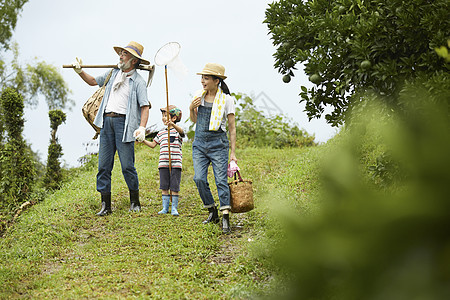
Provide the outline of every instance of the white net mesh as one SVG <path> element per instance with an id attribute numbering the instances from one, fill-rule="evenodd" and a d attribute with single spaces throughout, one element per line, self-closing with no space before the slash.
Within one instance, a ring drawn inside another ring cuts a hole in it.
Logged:
<path id="1" fill-rule="evenodd" d="M 179 43 L 175 42 L 169 42 L 159 49 L 155 56 L 155 63 L 160 66 L 165 65 L 167 65 L 177 57 L 180 51 L 181 47 Z"/>
<path id="2" fill-rule="evenodd" d="M 179 53 L 181 49 L 180 43 L 174 42 L 169 42 L 159 49 L 156 54 L 154 59 L 156 64 L 160 66 L 166 65 L 172 70 L 173 70 L 178 77 L 184 77 L 187 73 L 187 69 L 179 57 Z"/>

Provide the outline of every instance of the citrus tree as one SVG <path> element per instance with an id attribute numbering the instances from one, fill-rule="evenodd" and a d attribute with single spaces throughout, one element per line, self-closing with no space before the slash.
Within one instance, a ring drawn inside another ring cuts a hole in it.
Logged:
<path id="1" fill-rule="evenodd" d="M 322 117 L 326 106 L 332 107 L 331 112 L 325 115 L 327 122 L 333 125 L 342 124 L 346 113 L 353 102 L 359 101 L 359 95 L 368 90 L 374 91 L 388 103 L 395 106 L 404 83 L 413 81 L 419 78 L 448 77 L 448 64 L 444 64 L 444 59 L 436 54 L 435 49 L 447 44 L 447 40 L 450 36 L 450 2 L 446 0 L 390 0 L 340 0 L 336 1 L 324 0 L 282 0 L 270 4 L 266 12 L 265 22 L 268 27 L 273 43 L 276 47 L 275 58 L 275 66 L 283 76 L 283 82 L 290 82 L 295 73 L 297 63 L 303 63 L 305 72 L 312 83 L 312 87 L 301 86 L 300 98 L 306 105 L 305 109 L 310 119 Z"/>

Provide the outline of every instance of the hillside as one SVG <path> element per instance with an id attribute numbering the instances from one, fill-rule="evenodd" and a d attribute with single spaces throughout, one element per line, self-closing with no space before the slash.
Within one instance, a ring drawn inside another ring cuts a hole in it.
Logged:
<path id="1" fill-rule="evenodd" d="M 319 147 L 303 149 L 238 149 L 237 153 L 243 178 L 253 179 L 255 204 L 256 208 L 248 213 L 231 215 L 232 234 L 223 236 L 219 227 L 214 225 L 204 225 L 200 222 L 207 216 L 193 182 L 193 171 L 190 144 L 183 145 L 184 158 L 179 210 L 181 216 L 158 215 L 161 205 L 157 167 L 158 150 L 138 145 L 136 152 L 136 164 L 140 178 L 142 213 L 132 214 L 128 212 L 129 204 L 128 191 L 120 170 L 120 163 L 116 161 L 113 177 L 113 214 L 103 218 L 95 216 L 100 204 L 99 196 L 95 189 L 96 164 L 79 172 L 58 191 L 42 202 L 25 211 L 0 241 L 1 264 L 0 271 L 0 298 L 162 298 L 229 299 L 266 294 L 275 283 L 271 269 L 260 262 L 260 255 L 265 243 L 276 231 L 271 219 L 273 206 L 278 209 L 284 201 L 294 203 L 297 210 L 307 212 L 314 208 L 310 200 L 310 193 L 314 192 L 315 169 Z M 211 184 L 214 195 L 215 186 Z"/>

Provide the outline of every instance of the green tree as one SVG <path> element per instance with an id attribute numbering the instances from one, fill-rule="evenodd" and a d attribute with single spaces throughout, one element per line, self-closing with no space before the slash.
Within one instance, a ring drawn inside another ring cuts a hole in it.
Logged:
<path id="1" fill-rule="evenodd" d="M 24 102 L 22 97 L 16 91 L 11 88 L 7 88 L 2 92 L 0 104 L 1 111 L 5 112 L 1 116 L 5 133 L 3 136 L 5 142 L 1 148 L 0 157 L 1 172 L 0 175 L 0 204 L 3 208 L 16 205 L 26 200 L 32 189 L 35 175 L 31 154 L 22 136 L 24 124 Z"/>
<path id="2" fill-rule="evenodd" d="M 44 183 L 47 188 L 54 189 L 58 188 L 62 180 L 61 166 L 60 165 L 59 159 L 62 155 L 62 146 L 58 143 L 58 139 L 56 135 L 57 130 L 60 125 L 66 120 L 66 114 L 60 110 L 50 110 L 49 113 L 51 132 L 51 137 L 50 144 L 48 149 L 48 153 L 46 173 L 44 179 Z"/>
<path id="3" fill-rule="evenodd" d="M 1 17 L 0 22 L 0 49 L 8 49 L 9 47 L 8 43 L 12 36 L 12 32 L 14 31 L 17 21 L 17 15 L 21 12 L 23 5 L 29 0 L 0 0 L 0 13 Z"/>
<path id="4" fill-rule="evenodd" d="M 36 61 L 32 64 L 21 65 L 18 59 L 19 53 L 19 48 L 17 43 L 11 43 L 11 38 L 17 22 L 18 16 L 27 0 L 0 0 L 0 14 L 2 17 L 0 21 L 0 91 L 7 87 L 12 87 L 25 98 L 25 103 L 33 107 L 37 106 L 38 102 L 38 96 L 41 95 L 45 97 L 49 109 L 62 109 L 73 106 L 74 102 L 69 97 L 70 91 L 62 76 L 55 67 L 44 62 Z M 12 51 L 12 61 L 5 61 L 1 53 L 6 51 Z"/>
<path id="5" fill-rule="evenodd" d="M 275 67 L 288 78 L 282 78 L 286 82 L 291 80 L 298 63 L 303 63 L 305 72 L 314 85 L 310 88 L 301 86 L 301 101 L 305 102 L 309 119 L 322 117 L 325 106 L 331 106 L 334 110 L 324 116 L 329 124 L 336 125 L 343 123 L 345 114 L 352 105 L 362 99 L 361 95 L 369 89 L 384 97 L 385 102 L 395 106 L 404 83 L 413 81 L 417 78 L 437 78 L 438 82 L 444 76 L 448 82 L 448 67 L 433 49 L 446 45 L 450 32 L 450 2 L 446 0 L 414 0 L 410 1 L 398 0 L 387 1 L 383 0 L 340 0 L 336 1 L 324 0 L 282 0 L 270 4 L 265 19 L 275 46 Z"/>
<path id="6" fill-rule="evenodd" d="M 27 64 L 23 67 L 18 60 L 19 50 L 17 43 L 14 43 L 10 49 L 13 55 L 13 59 L 7 66 L 5 62 L 0 60 L 0 65 L 4 66 L 0 68 L 0 89 L 7 87 L 11 87 L 17 90 L 25 98 L 26 104 L 35 108 L 38 104 L 39 95 L 44 96 L 49 110 L 69 108 L 74 105 L 74 101 L 69 98 L 71 92 L 57 68 L 42 61 L 36 61 L 32 64 Z"/>

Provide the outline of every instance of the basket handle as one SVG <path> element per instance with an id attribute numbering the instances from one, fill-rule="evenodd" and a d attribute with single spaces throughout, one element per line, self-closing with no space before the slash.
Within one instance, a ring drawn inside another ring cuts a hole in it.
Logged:
<path id="1" fill-rule="evenodd" d="M 241 182 L 243 182 L 243 180 L 240 174 L 239 170 L 238 169 L 234 175 L 234 179 L 237 180 L 236 177 L 236 173 L 238 175 L 240 183 Z"/>

